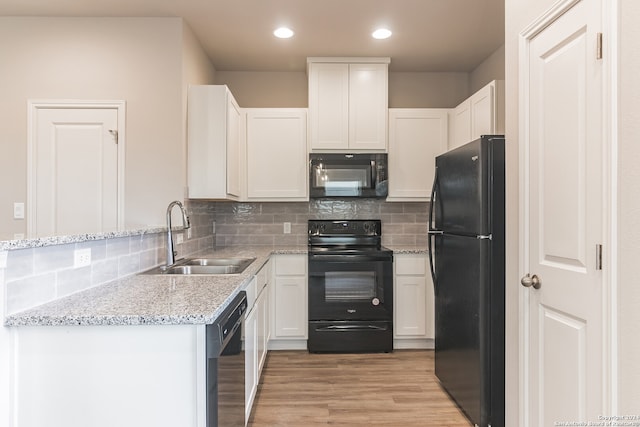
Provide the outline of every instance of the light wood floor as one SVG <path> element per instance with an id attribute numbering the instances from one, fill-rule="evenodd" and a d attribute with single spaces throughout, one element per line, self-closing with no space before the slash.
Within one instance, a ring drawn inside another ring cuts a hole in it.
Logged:
<path id="1" fill-rule="evenodd" d="M 434 374 L 433 351 L 423 350 L 398 350 L 388 354 L 310 354 L 305 351 L 273 351 L 269 353 L 248 427 L 316 427 L 320 426 L 367 427 L 371 426 L 416 427 L 470 427 L 469 422 L 441 388 Z"/>

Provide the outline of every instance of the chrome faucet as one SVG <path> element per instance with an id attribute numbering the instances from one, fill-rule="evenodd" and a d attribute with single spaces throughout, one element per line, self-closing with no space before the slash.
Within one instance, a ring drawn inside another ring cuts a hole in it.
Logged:
<path id="1" fill-rule="evenodd" d="M 175 257 L 178 253 L 174 249 L 171 220 L 171 213 L 174 206 L 178 206 L 180 209 L 182 214 L 183 228 L 185 230 L 190 228 L 189 218 L 183 205 L 181 202 L 176 200 L 169 204 L 166 212 L 167 226 L 167 258 L 166 262 L 167 266 L 172 266 L 175 262 Z"/>

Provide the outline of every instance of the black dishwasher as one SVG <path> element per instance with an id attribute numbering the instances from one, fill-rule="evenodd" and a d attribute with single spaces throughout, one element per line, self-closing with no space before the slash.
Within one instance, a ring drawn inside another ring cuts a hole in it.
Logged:
<path id="1" fill-rule="evenodd" d="M 206 343 L 207 363 L 206 370 L 207 384 L 206 427 L 244 427 L 245 423 L 245 355 L 242 344 L 242 327 L 247 307 L 246 293 L 242 290 L 212 325 L 206 325 Z"/>

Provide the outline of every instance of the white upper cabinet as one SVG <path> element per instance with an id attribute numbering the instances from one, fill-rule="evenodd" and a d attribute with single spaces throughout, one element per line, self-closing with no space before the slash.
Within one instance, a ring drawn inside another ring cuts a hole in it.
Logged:
<path id="1" fill-rule="evenodd" d="M 447 150 L 448 134 L 448 109 L 389 109 L 389 150 L 388 154 L 389 168 L 389 193 L 386 201 L 429 201 L 435 169 L 435 157 Z"/>
<path id="2" fill-rule="evenodd" d="M 308 58 L 309 92 L 309 134 L 311 150 L 316 151 L 348 150 L 353 151 L 386 151 L 387 145 L 388 72 L 389 58 Z"/>
<path id="3" fill-rule="evenodd" d="M 237 200 L 241 197 L 241 176 L 240 137 L 242 125 L 242 117 L 241 110 L 226 85 L 201 85 L 189 87 L 188 96 L 188 176 L 189 198 L 218 199 L 226 199 Z"/>
<path id="4" fill-rule="evenodd" d="M 308 152 L 306 122 L 306 109 L 292 108 L 247 108 L 246 116 L 247 200 L 254 201 L 308 201 Z"/>
<path id="5" fill-rule="evenodd" d="M 452 112 L 451 117 L 451 137 L 449 143 L 449 150 L 476 139 L 482 135 L 495 134 L 504 134 L 504 80 L 494 80 L 457 106 Z"/>

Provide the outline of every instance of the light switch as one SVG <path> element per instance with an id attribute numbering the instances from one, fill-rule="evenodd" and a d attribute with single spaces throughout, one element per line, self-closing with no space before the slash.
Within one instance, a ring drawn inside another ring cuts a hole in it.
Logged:
<path id="1" fill-rule="evenodd" d="M 284 234 L 290 234 L 291 232 L 291 223 L 289 222 L 284 222 L 283 231 Z"/>
<path id="2" fill-rule="evenodd" d="M 15 202 L 13 207 L 14 211 L 13 215 L 14 219 L 24 219 L 25 213 L 25 204 L 21 202 Z"/>

